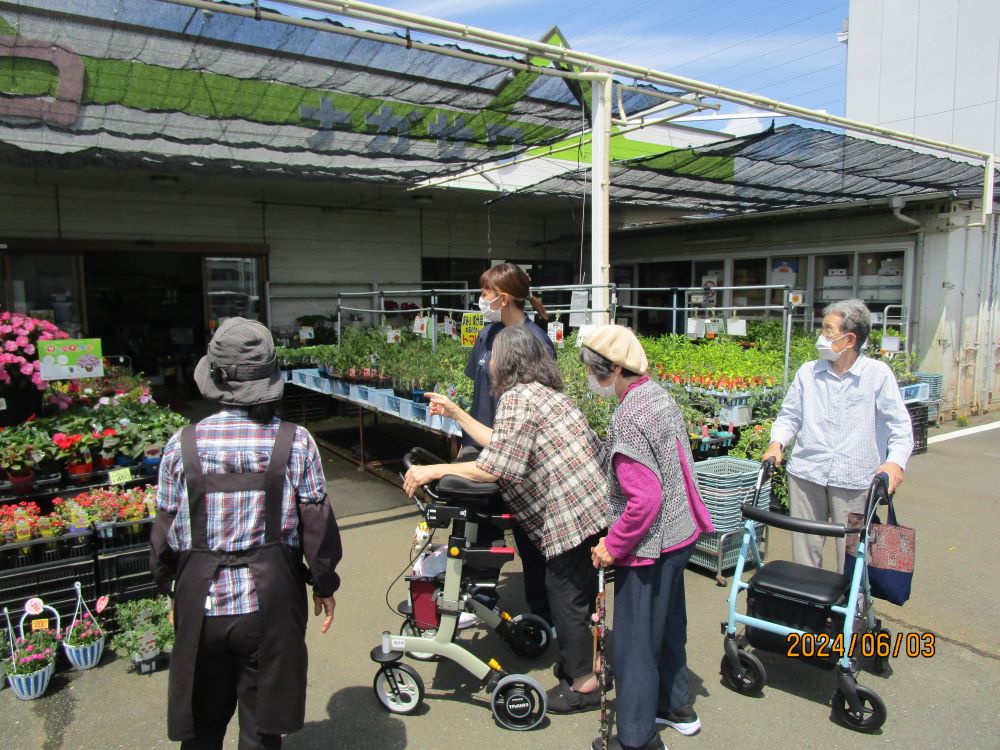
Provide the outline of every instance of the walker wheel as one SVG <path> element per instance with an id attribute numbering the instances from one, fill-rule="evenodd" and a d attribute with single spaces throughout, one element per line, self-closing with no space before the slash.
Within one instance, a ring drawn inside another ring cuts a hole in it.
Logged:
<path id="1" fill-rule="evenodd" d="M 547 708 L 547 697 L 540 684 L 529 676 L 518 674 L 504 676 L 496 686 L 491 697 L 492 711 L 495 721 L 503 727 L 515 731 L 526 731 L 537 727 L 544 718 Z"/>
<path id="2" fill-rule="evenodd" d="M 408 637 L 417 637 L 434 638 L 437 632 L 435 629 L 421 630 L 412 620 L 406 619 L 400 629 L 400 635 Z M 437 659 L 436 655 L 430 652 L 412 651 L 406 651 L 406 654 L 414 659 L 421 661 L 433 661 Z"/>
<path id="3" fill-rule="evenodd" d="M 393 664 L 387 664 L 380 668 L 373 681 L 373 688 L 378 699 L 385 709 L 393 713 L 402 714 L 408 714 L 417 709 L 423 700 L 424 692 L 424 685 L 418 673 L 409 666 L 397 662 Z"/>
<path id="4" fill-rule="evenodd" d="M 521 614 L 512 618 L 512 630 L 507 640 L 513 652 L 523 658 L 535 658 L 544 653 L 552 642 L 552 631 L 544 619 L 532 614 Z"/>
<path id="5" fill-rule="evenodd" d="M 833 697 L 833 713 L 837 719 L 847 727 L 860 732 L 871 733 L 879 729 L 884 723 L 887 717 L 887 711 L 884 703 L 880 697 L 873 691 L 860 685 L 856 685 L 857 694 L 861 702 L 861 711 L 857 713 L 852 712 L 846 697 L 838 688 Z"/>
<path id="6" fill-rule="evenodd" d="M 740 666 L 740 674 L 735 673 L 732 669 L 727 658 L 723 655 L 720 671 L 724 684 L 731 689 L 741 693 L 747 694 L 760 692 L 766 681 L 766 674 L 763 664 L 755 655 L 747 651 L 740 649 L 738 655 Z"/>

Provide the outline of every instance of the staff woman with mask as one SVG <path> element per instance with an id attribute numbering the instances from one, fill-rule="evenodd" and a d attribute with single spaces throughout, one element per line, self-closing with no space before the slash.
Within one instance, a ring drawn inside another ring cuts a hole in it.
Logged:
<path id="1" fill-rule="evenodd" d="M 494 340 L 499 332 L 509 327 L 519 327 L 535 336 L 542 344 L 545 352 L 555 359 L 555 349 L 545 330 L 528 319 L 524 309 L 524 301 L 529 301 L 541 322 L 548 321 L 548 315 L 540 300 L 531 294 L 529 276 L 518 266 L 507 262 L 492 267 L 483 272 L 480 278 L 481 293 L 479 303 L 486 324 L 480 332 L 468 359 L 465 373 L 473 382 L 474 388 L 470 416 L 485 427 L 493 428 L 498 398 L 493 394 L 490 364 Z M 525 598 L 530 612 L 553 624 L 545 586 L 545 558 L 518 524 L 513 531 L 516 544 L 522 563 Z M 472 460 L 481 446 L 466 432 L 463 437 L 463 449 L 457 460 Z M 486 541 L 495 529 L 481 528 L 480 541 Z M 450 416 L 434 404 L 432 395 L 427 395 L 432 401 L 430 412 Z"/>

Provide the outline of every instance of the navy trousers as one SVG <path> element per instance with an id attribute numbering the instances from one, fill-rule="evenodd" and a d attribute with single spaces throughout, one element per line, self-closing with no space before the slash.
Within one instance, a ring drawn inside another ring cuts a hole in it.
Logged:
<path id="1" fill-rule="evenodd" d="M 684 578 L 685 566 L 693 551 L 694 543 L 659 557 L 653 565 L 638 567 L 617 567 L 615 572 L 614 627 L 612 643 L 613 666 L 616 680 L 616 717 L 618 737 L 623 746 L 644 747 L 656 733 L 656 714 L 678 708 L 690 702 L 686 654 L 686 631 L 687 623 Z"/>

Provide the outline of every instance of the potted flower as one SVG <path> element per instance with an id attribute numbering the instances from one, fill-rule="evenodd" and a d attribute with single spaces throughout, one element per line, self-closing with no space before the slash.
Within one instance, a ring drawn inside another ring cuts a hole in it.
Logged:
<path id="1" fill-rule="evenodd" d="M 65 632 L 62 642 L 63 648 L 70 663 L 78 670 L 90 669 L 100 661 L 105 646 L 105 633 L 83 600 L 81 585 L 78 581 L 74 583 L 77 596 L 77 604 L 72 622 Z M 106 604 L 107 599 L 103 597 L 103 602 L 98 602 L 98 611 L 102 609 L 102 603 Z"/>
<path id="2" fill-rule="evenodd" d="M 57 449 L 57 456 L 66 461 L 66 470 L 71 480 L 78 483 L 82 483 L 88 480 L 93 471 L 94 466 L 91 448 L 96 446 L 98 441 L 93 432 L 87 431 L 70 434 L 58 432 L 52 436 L 52 441 Z"/>
<path id="3" fill-rule="evenodd" d="M 29 490 L 35 478 L 35 470 L 38 464 L 34 432 L 25 429 L 21 427 L 9 427 L 0 433 L 0 467 L 6 474 L 14 492 L 21 492 Z"/>
<path id="4" fill-rule="evenodd" d="M 36 414 L 40 411 L 42 396 L 48 385 L 40 375 L 39 346 L 41 341 L 69 338 L 67 334 L 48 321 L 32 318 L 22 314 L 4 311 L 0 313 L 0 395 L 7 403 L 7 408 L 0 411 L 0 427 L 23 423 L 31 414 Z"/>
<path id="5" fill-rule="evenodd" d="M 61 637 L 58 630 L 44 629 L 34 630 L 25 635 L 22 627 L 22 635 L 14 642 L 12 652 L 6 663 L 7 679 L 16 696 L 22 700 L 30 700 L 40 697 L 46 690 L 55 668 L 55 659 Z"/>

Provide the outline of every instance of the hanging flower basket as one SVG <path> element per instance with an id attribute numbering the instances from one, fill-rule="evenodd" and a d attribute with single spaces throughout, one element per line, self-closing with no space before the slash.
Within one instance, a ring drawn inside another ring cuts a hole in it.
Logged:
<path id="1" fill-rule="evenodd" d="M 88 644 L 80 646 L 75 646 L 63 641 L 63 648 L 67 657 L 74 668 L 78 670 L 87 670 L 97 665 L 103 654 L 105 643 L 105 637 L 103 634 L 98 640 Z"/>
<path id="2" fill-rule="evenodd" d="M 7 679 L 17 698 L 23 700 L 34 700 L 45 693 L 55 669 L 55 662 L 50 662 L 47 666 L 40 670 L 27 674 L 8 674 Z"/>

